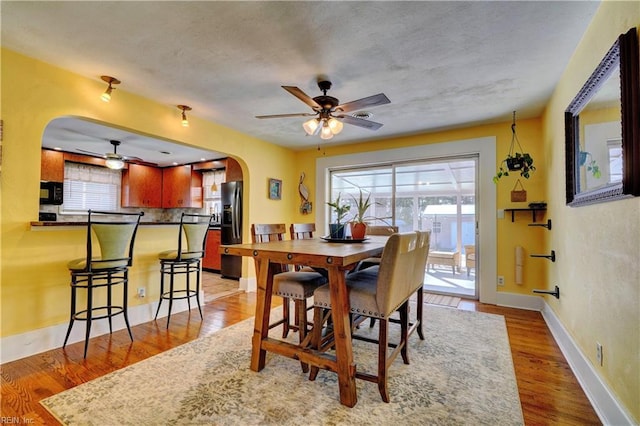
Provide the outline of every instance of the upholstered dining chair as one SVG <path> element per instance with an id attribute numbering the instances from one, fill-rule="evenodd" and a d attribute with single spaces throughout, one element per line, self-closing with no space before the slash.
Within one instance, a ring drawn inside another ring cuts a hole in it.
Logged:
<path id="1" fill-rule="evenodd" d="M 274 275 L 273 294 L 283 298 L 283 319 L 273 323 L 268 327 L 272 328 L 283 324 L 283 338 L 287 337 L 289 330 L 298 331 L 300 344 L 304 341 L 308 333 L 307 306 L 307 299 L 313 295 L 315 289 L 327 282 L 327 278 L 321 273 L 303 268 L 303 270 L 293 271 L 288 271 L 288 265 L 281 265 L 281 272 Z M 251 228 L 252 239 L 254 243 L 283 240 L 286 232 L 285 224 L 253 224 Z M 312 238 L 315 228 L 300 224 L 293 224 L 290 229 L 292 239 Z M 290 306 L 290 300 L 294 300 L 295 317 L 294 322 L 291 321 Z M 303 372 L 308 372 L 308 364 L 302 363 Z"/>
<path id="2" fill-rule="evenodd" d="M 475 245 L 464 245 L 465 255 L 465 264 L 467 275 L 469 277 L 470 273 L 471 268 L 476 268 L 476 260 Z"/>
<path id="3" fill-rule="evenodd" d="M 133 337 L 127 316 L 128 286 L 128 269 L 132 264 L 134 243 L 140 220 L 144 213 L 126 213 L 88 210 L 86 242 L 86 256 L 81 258 L 70 261 L 67 265 L 71 275 L 71 299 L 70 320 L 63 346 L 67 344 L 75 320 L 86 321 L 84 355 L 86 359 L 92 321 L 107 318 L 109 323 L 109 330 L 112 334 L 112 317 L 122 314 L 130 337 L 133 342 Z M 77 310 L 77 294 L 78 290 L 86 290 L 86 309 Z M 106 303 L 97 306 L 94 291 L 102 288 L 106 288 Z M 112 289 L 118 285 L 122 285 L 122 299 L 121 304 L 113 300 Z"/>
<path id="4" fill-rule="evenodd" d="M 191 298 L 195 296 L 201 319 L 203 318 L 200 300 L 200 283 L 201 261 L 204 256 L 206 239 L 213 215 L 191 214 L 182 212 L 178 233 L 177 249 L 164 251 L 159 254 L 160 266 L 160 297 L 154 319 L 157 319 L 163 300 L 168 300 L 167 328 L 169 327 L 170 319 L 174 300 L 186 299 L 189 311 L 191 308 Z M 184 288 L 175 288 L 175 276 L 184 275 L 186 282 Z M 191 274 L 196 272 L 195 289 L 191 289 Z M 169 275 L 169 289 L 165 291 L 165 275 Z"/>
<path id="5" fill-rule="evenodd" d="M 389 236 L 395 233 L 398 233 L 399 228 L 396 226 L 387 226 L 367 225 L 367 235 L 378 236 Z M 357 271 L 368 268 L 368 267 L 375 266 L 380 264 L 380 256 L 377 256 L 364 259 L 356 266 L 355 271 Z"/>
<path id="6" fill-rule="evenodd" d="M 409 232 L 392 234 L 386 243 L 380 265 L 367 268 L 356 273 L 347 275 L 346 282 L 348 288 L 350 311 L 353 316 L 371 317 L 379 320 L 378 351 L 378 370 L 376 374 L 356 370 L 357 378 L 377 383 L 379 391 L 384 402 L 390 402 L 387 381 L 389 368 L 395 358 L 401 353 L 405 364 L 409 363 L 407 344 L 409 336 L 418 328 L 422 318 L 418 316 L 414 324 L 409 324 L 409 300 L 417 288 L 418 274 L 416 270 L 421 268 L 424 272 L 423 257 L 426 265 L 426 254 L 429 250 L 423 246 L 428 244 L 428 233 L 418 232 Z M 312 346 L 320 351 L 328 350 L 332 345 L 330 339 L 322 335 L 322 326 L 327 317 L 325 311 L 331 308 L 329 285 L 323 285 L 314 292 L 314 323 L 312 341 Z M 389 343 L 389 327 L 390 317 L 397 309 L 400 313 L 401 326 L 400 341 L 397 345 Z M 314 380 L 318 372 L 318 366 L 311 369 L 310 380 Z M 394 348 L 389 354 L 389 347 Z M 419 280 L 421 285 L 423 278 Z"/>

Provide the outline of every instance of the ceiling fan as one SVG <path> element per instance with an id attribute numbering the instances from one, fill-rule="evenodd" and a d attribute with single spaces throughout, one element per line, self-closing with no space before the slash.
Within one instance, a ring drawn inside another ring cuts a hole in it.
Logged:
<path id="1" fill-rule="evenodd" d="M 116 170 L 122 169 L 126 161 L 132 161 L 144 163 L 144 160 L 137 157 L 125 156 L 121 155 L 117 153 L 117 147 L 121 145 L 121 142 L 116 140 L 110 140 L 110 143 L 113 147 L 113 153 L 109 152 L 102 154 L 97 153 L 77 148 L 77 151 L 83 152 L 94 156 L 103 157 L 106 159 L 105 164 L 108 168 Z"/>
<path id="2" fill-rule="evenodd" d="M 383 124 L 372 121 L 352 115 L 343 115 L 346 113 L 376 106 L 390 103 L 389 99 L 382 93 L 342 104 L 340 104 L 338 99 L 327 95 L 327 91 L 331 88 L 332 83 L 327 80 L 318 80 L 318 86 L 324 95 L 312 98 L 296 86 L 280 86 L 284 89 L 305 103 L 313 109 L 314 113 L 301 113 L 266 115 L 255 116 L 260 119 L 271 118 L 282 118 L 304 116 L 316 116 L 302 124 L 307 135 L 315 135 L 319 133 L 322 139 L 330 139 L 342 130 L 343 122 L 372 130 L 378 130 Z"/>

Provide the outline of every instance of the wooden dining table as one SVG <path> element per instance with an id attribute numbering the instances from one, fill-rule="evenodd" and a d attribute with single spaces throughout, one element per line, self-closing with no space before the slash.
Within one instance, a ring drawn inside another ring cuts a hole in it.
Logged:
<path id="1" fill-rule="evenodd" d="M 266 355 L 267 351 L 289 357 L 337 373 L 339 386 L 340 403 L 352 408 L 357 402 L 357 394 L 355 381 L 356 367 L 353 356 L 349 314 L 350 308 L 345 280 L 346 273 L 362 260 L 382 253 L 387 237 L 373 236 L 362 242 L 329 242 L 319 238 L 309 239 L 275 241 L 263 243 L 220 245 L 220 254 L 251 257 L 255 260 L 257 271 L 257 299 L 254 330 L 252 342 L 251 370 L 258 372 L 265 367 Z M 328 273 L 335 343 L 335 354 L 317 351 L 312 348 L 286 342 L 268 336 L 270 320 L 273 283 L 274 274 L 281 271 L 281 264 L 303 265 L 326 269 Z"/>

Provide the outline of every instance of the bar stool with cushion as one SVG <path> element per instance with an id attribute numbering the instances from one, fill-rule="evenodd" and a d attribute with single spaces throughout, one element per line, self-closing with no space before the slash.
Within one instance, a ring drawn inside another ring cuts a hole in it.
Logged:
<path id="1" fill-rule="evenodd" d="M 419 246 L 419 240 L 425 241 L 419 232 L 410 232 L 391 235 L 385 246 L 380 265 L 368 268 L 353 274 L 347 275 L 346 281 L 349 297 L 350 311 L 353 316 L 369 317 L 379 319 L 378 354 L 378 374 L 356 371 L 357 378 L 377 383 L 383 401 L 390 402 L 387 383 L 388 370 L 394 359 L 401 353 L 405 364 L 409 363 L 407 348 L 408 337 L 417 329 L 420 318 L 413 325 L 409 324 L 409 299 L 416 290 L 416 267 L 420 267 L 423 248 Z M 331 308 L 329 285 L 323 285 L 314 292 L 314 322 L 312 346 L 321 351 L 328 350 L 332 345 L 331 339 L 322 336 L 322 324 L 327 318 L 323 311 Z M 396 345 L 388 343 L 388 328 L 390 317 L 396 310 L 400 311 L 400 321 L 401 325 L 400 342 Z M 313 366 L 309 380 L 314 380 L 318 372 L 318 367 Z M 394 348 L 388 355 L 388 347 Z"/>
<path id="2" fill-rule="evenodd" d="M 201 319 L 203 318 L 200 302 L 200 282 L 201 260 L 204 256 L 206 239 L 213 215 L 189 214 L 182 212 L 178 237 L 177 250 L 164 251 L 159 254 L 161 279 L 160 286 L 160 297 L 154 320 L 157 319 L 163 299 L 169 301 L 167 320 L 167 329 L 169 326 L 171 313 L 174 300 L 187 299 L 188 309 L 191 310 L 191 298 L 195 296 Z M 186 282 L 184 287 L 176 288 L 174 279 L 176 275 L 185 275 Z M 195 289 L 191 288 L 190 276 L 194 271 L 196 274 Z M 169 275 L 169 289 L 165 292 L 165 275 Z"/>
<path id="3" fill-rule="evenodd" d="M 86 359 L 89 338 L 93 320 L 108 318 L 109 330 L 112 334 L 112 317 L 122 314 L 130 337 L 133 342 L 133 338 L 127 315 L 128 283 L 128 269 L 132 264 L 134 241 L 141 217 L 144 213 L 127 213 L 96 211 L 88 210 L 86 246 L 86 257 L 73 260 L 67 264 L 71 274 L 71 307 L 70 320 L 63 346 L 65 348 L 75 321 L 86 321 L 84 355 Z M 106 291 L 106 304 L 96 306 L 94 291 L 103 287 Z M 86 309 L 77 310 L 77 290 L 86 290 Z M 122 284 L 122 300 L 120 305 L 113 301 L 112 288 Z"/>
<path id="4" fill-rule="evenodd" d="M 315 289 L 327 282 L 327 278 L 321 273 L 311 270 L 288 271 L 288 265 L 282 265 L 279 273 L 275 274 L 273 280 L 273 294 L 283 298 L 283 319 L 269 325 L 269 329 L 283 324 L 283 338 L 287 337 L 289 330 L 298 331 L 300 344 L 304 341 L 308 333 L 307 308 L 307 299 L 313 295 Z M 253 224 L 251 228 L 252 240 L 255 243 L 283 240 L 286 229 L 285 224 Z M 313 236 L 313 230 L 301 224 L 292 226 L 290 230 L 292 237 L 297 237 L 309 238 Z M 289 301 L 294 300 L 296 316 L 293 325 L 291 319 Z M 302 363 L 303 372 L 308 372 L 308 365 Z"/>

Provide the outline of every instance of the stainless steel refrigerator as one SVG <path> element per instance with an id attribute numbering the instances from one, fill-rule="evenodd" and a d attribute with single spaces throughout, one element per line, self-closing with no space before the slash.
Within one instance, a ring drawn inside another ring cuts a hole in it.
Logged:
<path id="1" fill-rule="evenodd" d="M 242 243 L 242 181 L 234 181 L 221 184 L 221 197 L 222 209 L 221 232 L 221 244 L 238 244 Z M 221 275 L 224 277 L 237 279 L 241 278 L 242 257 L 223 254 L 221 258 Z"/>

